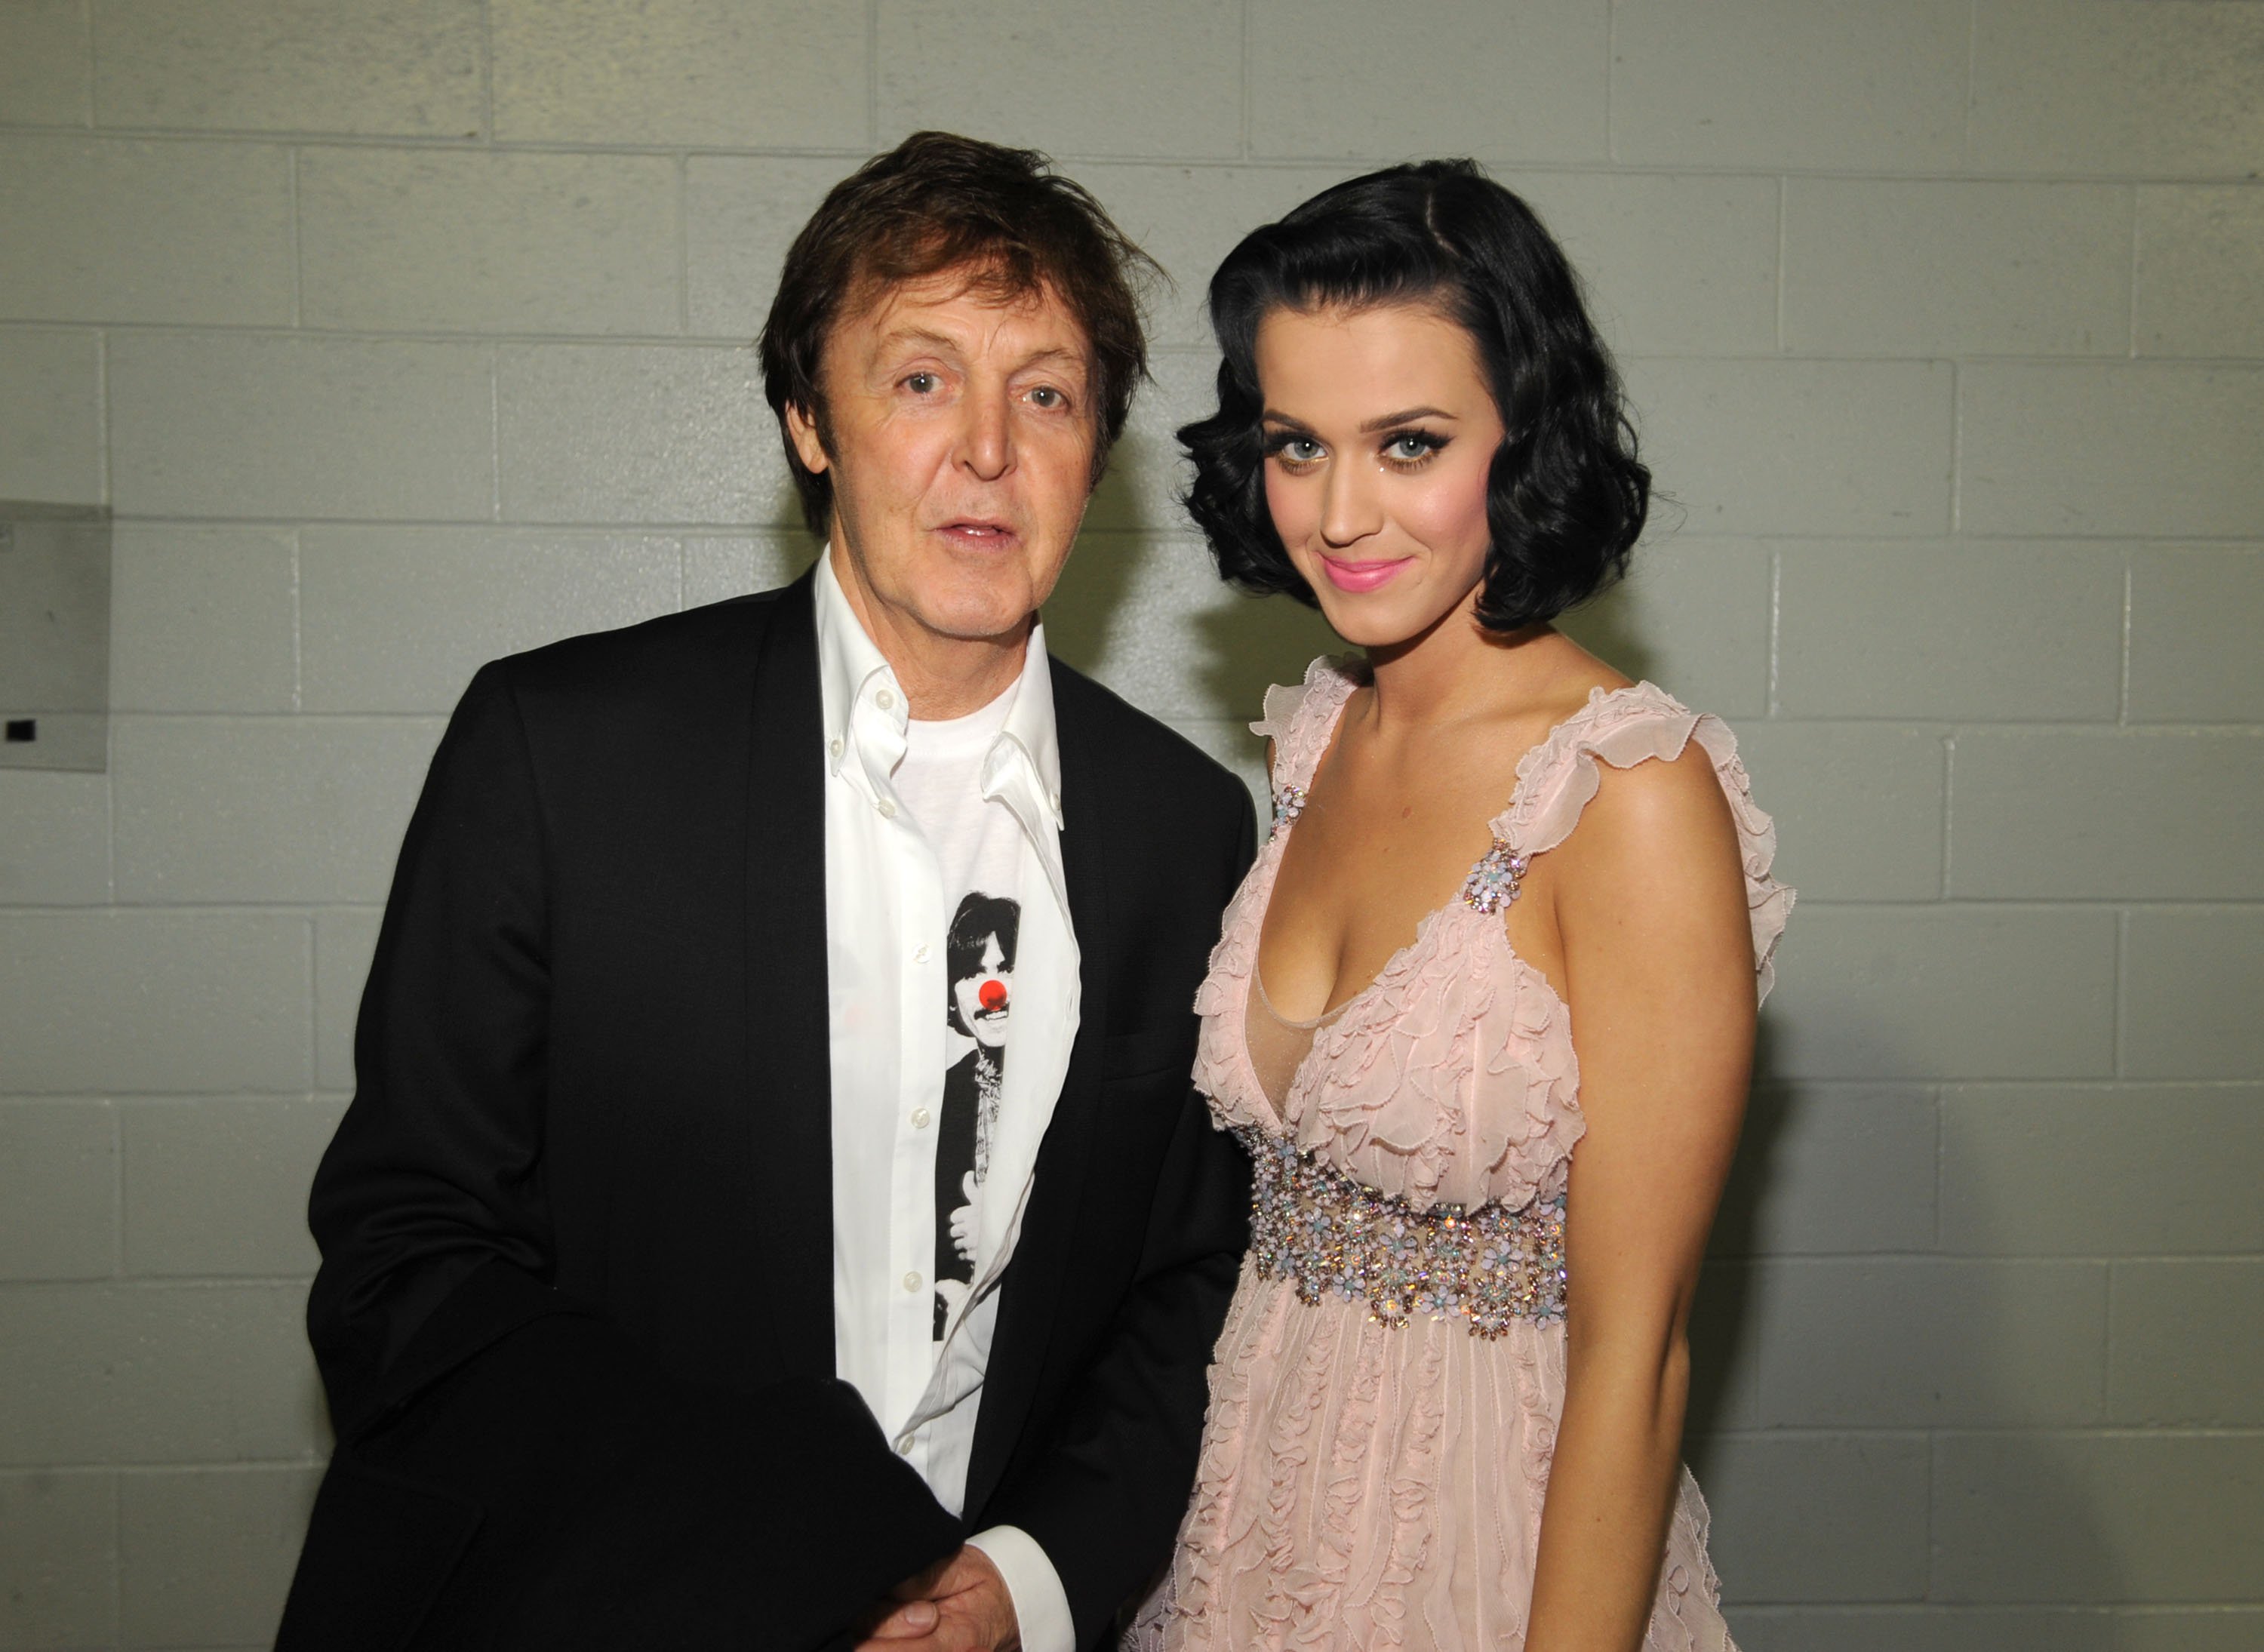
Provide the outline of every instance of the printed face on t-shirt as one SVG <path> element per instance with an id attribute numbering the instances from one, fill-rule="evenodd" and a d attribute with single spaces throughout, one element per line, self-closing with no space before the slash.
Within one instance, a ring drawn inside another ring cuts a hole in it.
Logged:
<path id="1" fill-rule="evenodd" d="M 1011 972 L 999 936 L 994 932 L 985 937 L 976 971 L 955 979 L 952 988 L 959 1022 L 980 1044 L 995 1050 L 1005 1043 L 1011 1005 Z"/>

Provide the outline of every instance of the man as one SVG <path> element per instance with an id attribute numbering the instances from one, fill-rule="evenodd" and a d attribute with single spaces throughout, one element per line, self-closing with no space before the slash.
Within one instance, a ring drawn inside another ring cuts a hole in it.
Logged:
<path id="1" fill-rule="evenodd" d="M 763 343 L 764 373 L 822 560 L 793 586 L 497 662 L 476 675 L 442 743 L 406 841 L 357 1028 L 358 1092 L 316 1178 L 310 1218 L 324 1255 L 308 1315 L 338 1433 L 278 1645 L 298 1648 L 878 1647 L 1093 1647 L 1163 1561 L 1192 1480 L 1207 1366 L 1244 1243 L 1247 1171 L 1190 1090 L 1194 991 L 1254 835 L 1245 793 L 1185 743 L 1045 655 L 1039 620 L 1145 362 L 1128 273 L 1139 257 L 1088 196 L 1027 153 L 923 133 L 838 185 L 791 250 Z"/>

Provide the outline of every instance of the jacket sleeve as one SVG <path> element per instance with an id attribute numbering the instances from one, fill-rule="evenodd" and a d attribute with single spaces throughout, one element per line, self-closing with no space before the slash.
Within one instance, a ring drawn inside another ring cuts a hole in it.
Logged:
<path id="1" fill-rule="evenodd" d="M 1204 1098 L 1187 1087 L 1156 1187 L 1136 1277 L 1033 1471 L 1020 1476 L 988 1511 L 995 1521 L 1028 1531 L 1052 1560 L 1069 1600 L 1080 1648 L 1107 1645 L 1119 1612 L 1151 1583 L 1187 1506 L 1208 1398 L 1208 1370 L 1247 1247 L 1250 1167 L 1238 1144 L 1214 1127 Z M 1235 785 L 1230 805 L 1236 819 L 1220 823 L 1211 911 L 1222 910 L 1253 858 L 1254 817 L 1241 786 Z"/>
<path id="2" fill-rule="evenodd" d="M 550 947 L 544 801 L 505 661 L 477 674 L 446 733 L 406 835 L 355 1037 L 359 1088 L 316 1175 L 308 1213 L 323 1256 L 308 1315 L 339 1444 L 314 1515 L 279 1648 L 487 1643 L 601 1648 L 677 1624 L 682 1644 L 823 1645 L 887 1588 L 955 1546 L 958 1526 L 891 1450 L 853 1389 L 809 1378 L 748 1393 L 686 1381 L 664 1370 L 598 1308 L 552 1288 L 553 1232 L 543 1189 Z"/>

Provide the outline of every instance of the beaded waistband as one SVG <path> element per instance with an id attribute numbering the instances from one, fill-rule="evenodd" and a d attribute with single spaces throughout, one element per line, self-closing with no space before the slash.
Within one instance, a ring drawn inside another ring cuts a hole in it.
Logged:
<path id="1" fill-rule="evenodd" d="M 1294 1279 L 1299 1300 L 1311 1305 L 1326 1294 L 1368 1302 L 1373 1320 L 1397 1327 L 1413 1315 L 1462 1319 L 1476 1337 L 1498 1338 L 1517 1318 L 1544 1322 L 1564 1315 L 1564 1196 L 1511 1210 L 1494 1201 L 1472 1209 L 1442 1204 L 1421 1212 L 1327 1165 L 1288 1140 L 1244 1126 L 1234 1131 L 1254 1161 L 1251 1256 L 1262 1275 Z"/>

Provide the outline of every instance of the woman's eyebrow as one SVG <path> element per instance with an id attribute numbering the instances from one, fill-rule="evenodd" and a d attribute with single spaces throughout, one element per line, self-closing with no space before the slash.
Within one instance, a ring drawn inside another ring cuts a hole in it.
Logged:
<path id="1" fill-rule="evenodd" d="M 1372 433 L 1427 418 L 1454 422 L 1455 416 L 1438 408 L 1426 405 L 1405 409 L 1365 421 L 1359 428 L 1361 433 Z"/>

